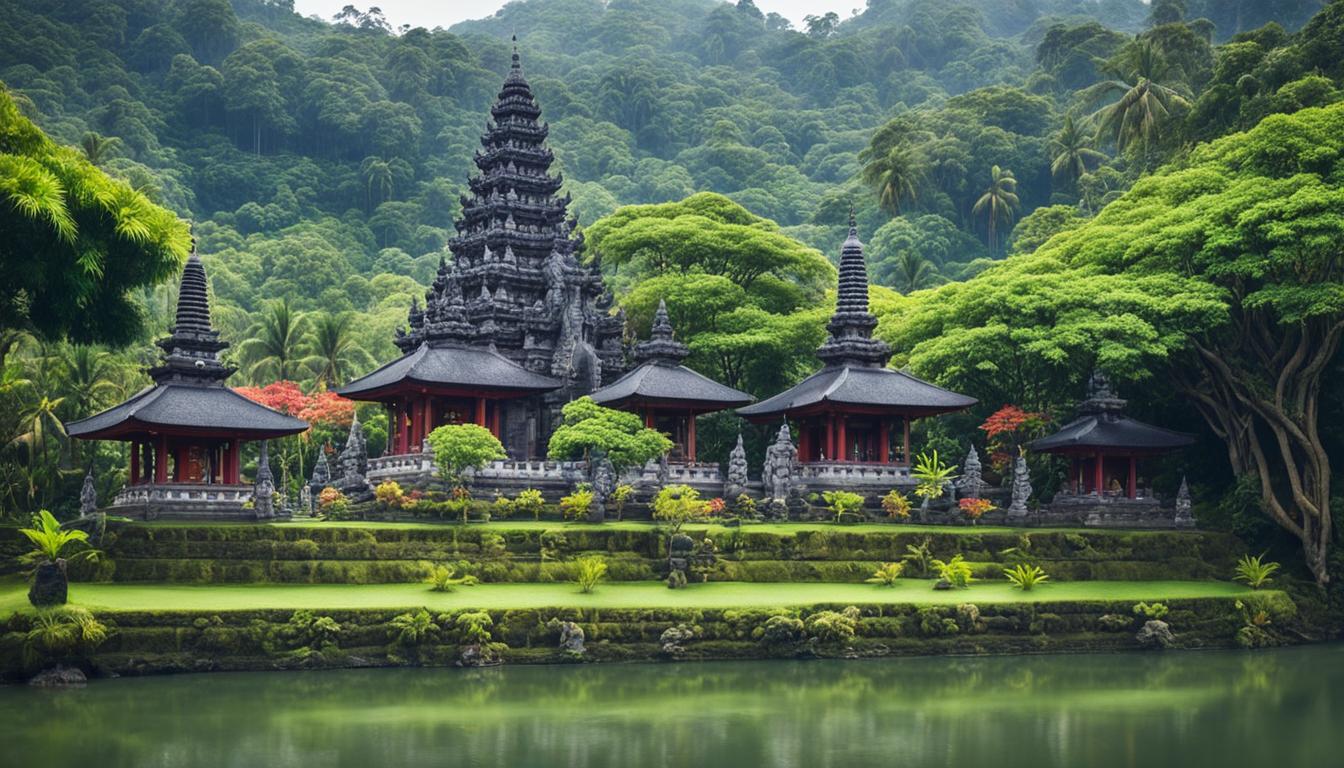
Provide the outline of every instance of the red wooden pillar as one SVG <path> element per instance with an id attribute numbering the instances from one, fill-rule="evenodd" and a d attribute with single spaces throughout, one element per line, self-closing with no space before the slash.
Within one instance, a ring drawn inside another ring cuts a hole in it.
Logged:
<path id="1" fill-rule="evenodd" d="M 1135 456 L 1131 455 L 1129 458 L 1128 481 L 1127 490 L 1128 488 L 1128 497 L 1132 499 L 1136 498 L 1137 461 Z"/>
<path id="2" fill-rule="evenodd" d="M 692 463 L 696 461 L 696 416 L 693 411 L 688 414 L 687 435 L 687 460 Z"/>
<path id="3" fill-rule="evenodd" d="M 903 455 L 904 461 L 907 466 L 911 464 L 910 445 L 910 422 L 909 417 L 902 417 L 903 427 Z"/>
<path id="4" fill-rule="evenodd" d="M 167 441 L 166 437 L 162 435 L 157 435 L 155 445 L 154 476 L 154 482 L 161 484 L 167 482 Z"/>
<path id="5" fill-rule="evenodd" d="M 834 435 L 834 415 L 827 412 L 826 417 L 825 448 L 824 451 L 826 459 L 834 459 L 835 455 L 834 444 L 835 446 Z"/>
<path id="6" fill-rule="evenodd" d="M 133 485 L 139 483 L 140 469 L 140 453 L 141 447 L 139 441 L 132 441 L 130 452 L 130 468 L 129 485 Z"/>
<path id="7" fill-rule="evenodd" d="M 418 452 L 423 442 L 425 433 L 424 424 L 424 411 L 425 411 L 423 398 L 417 397 L 412 405 L 411 429 L 412 451 Z"/>
<path id="8" fill-rule="evenodd" d="M 811 429 L 806 419 L 799 420 L 799 459 L 804 462 L 812 460 L 810 451 L 811 447 Z"/>
<path id="9" fill-rule="evenodd" d="M 838 431 L 837 460 L 842 461 L 849 461 L 849 447 L 846 435 L 846 424 L 847 418 L 845 414 L 838 415 Z"/>
<path id="10" fill-rule="evenodd" d="M 1103 493 L 1103 466 L 1104 462 L 1102 453 L 1098 452 L 1095 459 L 1094 478 L 1094 492 L 1100 497 Z"/>
<path id="11" fill-rule="evenodd" d="M 240 484 L 241 440 L 237 438 L 233 438 L 230 442 L 228 450 L 229 460 L 229 472 L 225 482 L 231 484 Z"/>
<path id="12" fill-rule="evenodd" d="M 889 463 L 890 459 L 890 454 L 889 445 L 890 441 L 889 428 L 889 422 L 885 419 L 881 419 L 879 429 L 879 461 L 884 464 Z"/>
<path id="13" fill-rule="evenodd" d="M 646 428 L 654 429 L 654 412 L 652 408 L 646 408 L 644 412 L 644 423 Z"/>
<path id="14" fill-rule="evenodd" d="M 398 432 L 397 453 L 403 455 L 409 453 L 409 411 L 408 402 L 405 398 L 401 398 L 396 405 Z"/>
<path id="15" fill-rule="evenodd" d="M 491 404 L 490 413 L 490 430 L 495 437 L 502 440 L 501 435 L 501 402 L 496 401 Z"/>
<path id="16" fill-rule="evenodd" d="M 483 396 L 476 399 L 475 416 L 475 423 L 479 426 L 485 427 L 486 425 L 485 411 L 486 405 L 486 400 Z"/>

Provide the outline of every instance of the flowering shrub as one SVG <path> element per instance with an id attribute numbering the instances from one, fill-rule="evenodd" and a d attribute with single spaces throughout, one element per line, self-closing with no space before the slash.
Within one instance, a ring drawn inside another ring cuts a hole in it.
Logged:
<path id="1" fill-rule="evenodd" d="M 1005 472 L 1018 454 L 1018 449 L 1029 440 L 1043 433 L 1048 420 L 1046 414 L 1026 411 L 1012 404 L 1004 406 L 989 416 L 979 428 L 986 433 L 991 466 L 999 473 Z"/>
<path id="2" fill-rule="evenodd" d="M 346 496 L 336 488 L 329 486 L 322 489 L 318 497 L 318 503 L 319 511 L 330 518 L 339 519 L 348 514 L 350 503 Z"/>
<path id="3" fill-rule="evenodd" d="M 987 512 L 992 511 L 997 508 L 988 500 L 981 498 L 963 498 L 958 501 L 959 507 L 964 514 L 973 521 L 978 520 L 981 516 Z"/>
<path id="4" fill-rule="evenodd" d="M 375 499 L 381 507 L 391 509 L 396 509 L 401 507 L 405 501 L 405 496 L 400 485 L 394 481 L 386 481 L 379 484 L 375 489 Z"/>
<path id="5" fill-rule="evenodd" d="M 888 517 L 894 518 L 907 519 L 909 518 L 912 505 L 908 498 L 898 490 L 893 489 L 883 496 L 881 500 L 881 507 Z"/>
<path id="6" fill-rule="evenodd" d="M 713 516 L 718 516 L 723 514 L 727 505 L 724 499 L 716 497 L 706 502 L 706 510 L 708 515 Z"/>

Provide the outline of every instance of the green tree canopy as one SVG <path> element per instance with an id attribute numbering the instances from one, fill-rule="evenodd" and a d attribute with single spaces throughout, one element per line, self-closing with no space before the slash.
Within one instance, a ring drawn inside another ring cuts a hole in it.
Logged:
<path id="1" fill-rule="evenodd" d="M 639 466 L 670 451 L 673 443 L 662 433 L 644 426 L 642 420 L 635 414 L 600 406 L 587 396 L 564 405 L 562 412 L 562 420 L 549 439 L 548 456 L 553 460 L 572 460 L 589 457 L 594 451 L 602 451 L 618 471 L 630 466 Z"/>

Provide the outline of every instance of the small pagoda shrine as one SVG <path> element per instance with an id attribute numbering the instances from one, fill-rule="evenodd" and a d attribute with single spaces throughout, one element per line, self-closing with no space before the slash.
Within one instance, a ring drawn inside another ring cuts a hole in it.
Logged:
<path id="1" fill-rule="evenodd" d="M 799 437 L 797 460 L 802 463 L 858 463 L 908 466 L 910 462 L 910 425 L 913 419 L 966 409 L 977 401 L 973 398 L 955 393 L 885 366 L 891 353 L 887 344 L 871 336 L 878 320 L 869 311 L 868 294 L 869 285 L 862 245 L 851 212 L 849 233 L 841 252 L 836 311 L 827 327 L 829 336 L 816 353 L 824 367 L 787 391 L 738 410 L 739 415 L 757 423 L 786 419 L 795 423 Z"/>
<path id="2" fill-rule="evenodd" d="M 578 224 L 566 214 L 569 198 L 556 196 L 564 179 L 548 172 L 555 156 L 545 144 L 549 126 L 539 121 L 540 111 L 522 69 L 515 42 L 512 62 L 474 158 L 480 173 L 467 180 L 472 195 L 461 197 L 462 213 L 449 246 L 454 259 L 441 265 L 422 307 L 415 303 L 408 313 L 408 329 L 398 330 L 395 342 L 404 356 L 337 390 L 348 398 L 384 402 L 392 415 L 389 454 L 419 453 L 426 434 L 438 425 L 468 422 L 490 427 L 514 460 L 543 455 L 561 406 L 618 377 L 624 371 L 623 318 L 605 287 L 597 264 L 582 265 L 577 258 L 583 237 L 572 234 Z"/>
<path id="3" fill-rule="evenodd" d="M 224 384 L 235 369 L 222 364 L 218 354 L 228 346 L 211 326 L 206 272 L 194 250 L 184 268 L 176 310 L 176 321 L 168 337 L 157 343 L 162 350 L 161 363 L 147 372 L 155 383 L 124 402 L 97 415 L 65 425 L 69 435 L 78 439 L 127 441 L 131 444 L 128 484 L 113 504 L 129 514 L 141 508 L 145 515 L 178 514 L 189 516 L 239 513 L 252 496 L 253 486 L 241 481 L 241 446 L 244 441 L 266 440 L 304 432 L 309 424 L 251 401 Z"/>
<path id="4" fill-rule="evenodd" d="M 661 299 L 653 321 L 650 339 L 635 346 L 635 356 L 638 366 L 611 384 L 592 393 L 591 398 L 600 404 L 633 412 L 642 416 L 646 426 L 667 434 L 675 444 L 670 457 L 690 463 L 696 462 L 696 417 L 702 414 L 750 404 L 754 398 L 748 394 L 716 382 L 681 364 L 689 353 L 688 346 L 675 340 L 665 303 Z"/>
<path id="5" fill-rule="evenodd" d="M 1088 396 L 1078 407 L 1078 417 L 1053 434 L 1030 443 L 1030 450 L 1067 457 L 1071 461 L 1067 489 L 1074 495 L 1136 499 L 1148 495 L 1139 485 L 1138 464 L 1144 458 L 1169 453 L 1194 442 L 1192 436 L 1141 422 L 1125 415 L 1127 402 L 1115 393 L 1104 374 L 1097 370 L 1089 379 Z"/>

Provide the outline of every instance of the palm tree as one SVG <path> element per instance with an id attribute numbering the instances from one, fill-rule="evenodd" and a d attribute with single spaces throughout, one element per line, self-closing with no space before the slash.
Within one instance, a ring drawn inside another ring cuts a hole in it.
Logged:
<path id="1" fill-rule="evenodd" d="M 1098 165 L 1107 159 L 1105 154 L 1093 148 L 1092 141 L 1075 123 L 1072 116 L 1067 116 L 1062 130 L 1051 140 L 1051 149 L 1053 156 L 1051 171 L 1054 178 L 1065 180 L 1071 189 L 1075 187 L 1079 178 L 1092 169 L 1088 165 Z"/>
<path id="2" fill-rule="evenodd" d="M 391 164 L 387 161 L 375 156 L 368 156 L 361 162 L 360 172 L 366 181 L 366 204 L 369 212 L 375 207 L 374 198 L 374 189 L 378 190 L 378 204 L 392 198 L 394 178 Z"/>
<path id="3" fill-rule="evenodd" d="M 892 287 L 900 293 L 907 294 L 930 286 L 937 280 L 938 274 L 937 270 L 929 260 L 911 250 L 906 250 L 901 252 L 891 272 Z"/>
<path id="4" fill-rule="evenodd" d="M 1110 141 L 1122 152 L 1139 147 L 1145 155 L 1164 137 L 1164 128 L 1177 108 L 1186 109 L 1190 107 L 1188 92 L 1177 69 L 1171 66 L 1158 47 L 1149 42 L 1136 42 L 1120 58 L 1105 67 L 1116 78 L 1095 84 L 1084 92 L 1086 103 L 1097 104 L 1115 95 L 1115 99 L 1092 114 L 1097 123 L 1099 139 Z"/>
<path id="5" fill-rule="evenodd" d="M 48 447 L 50 437 L 54 436 L 58 443 L 58 460 L 61 447 L 68 438 L 62 422 L 57 413 L 64 399 L 41 396 L 20 406 L 18 421 L 19 433 L 9 441 L 9 447 L 26 448 L 27 460 L 25 470 L 30 500 L 36 496 L 39 484 L 39 479 L 49 477 L 55 468 L 51 465 Z"/>
<path id="6" fill-rule="evenodd" d="M 308 355 L 302 362 L 313 372 L 316 382 L 321 386 L 329 388 L 348 379 L 352 370 L 372 363 L 372 357 L 359 346 L 353 336 L 353 316 L 349 313 L 323 313 L 317 316 L 313 324 L 313 332 Z"/>
<path id="7" fill-rule="evenodd" d="M 894 215 L 899 215 L 903 206 L 913 203 L 918 196 L 918 189 L 924 181 L 924 170 L 920 161 L 910 149 L 897 144 L 883 155 L 872 159 L 863 168 L 862 175 L 865 182 L 873 186 L 878 193 L 880 205 Z"/>
<path id="8" fill-rule="evenodd" d="M 86 132 L 82 138 L 80 146 L 87 160 L 94 166 L 101 166 L 103 162 L 110 158 L 114 152 L 121 148 L 122 140 L 116 137 L 105 137 L 95 132 Z"/>
<path id="9" fill-rule="evenodd" d="M 247 375 L 254 384 L 293 379 L 300 369 L 307 325 L 306 315 L 293 309 L 287 297 L 280 300 L 269 303 L 248 331 L 249 338 L 239 345 L 239 354 Z"/>
<path id="10" fill-rule="evenodd" d="M 975 204 L 971 213 L 976 217 L 984 218 L 988 235 L 988 244 L 991 250 L 995 250 L 1001 225 L 1010 229 L 1020 205 L 1016 191 L 1016 181 L 1011 170 L 1001 168 L 995 164 L 991 171 L 991 183 Z"/>
<path id="11" fill-rule="evenodd" d="M 122 373 L 115 357 L 97 346 L 75 345 L 60 357 L 61 381 L 63 397 L 77 418 L 83 418 L 98 410 L 106 403 L 122 394 L 120 383 Z"/>

